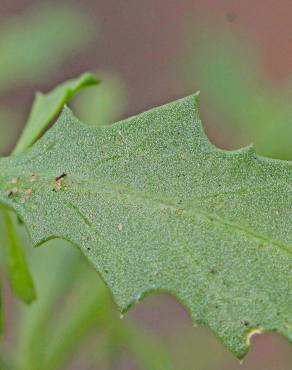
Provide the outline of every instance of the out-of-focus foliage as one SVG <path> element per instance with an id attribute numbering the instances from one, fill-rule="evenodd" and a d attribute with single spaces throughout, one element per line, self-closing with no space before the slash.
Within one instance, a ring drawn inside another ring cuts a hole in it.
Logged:
<path id="1" fill-rule="evenodd" d="M 96 26 L 94 27 L 91 18 L 87 16 L 76 8 L 66 6 L 61 3 L 49 5 L 39 5 L 21 15 L 19 15 L 1 22 L 0 29 L 0 94 L 4 95 L 8 90 L 12 90 L 23 85 L 39 83 L 52 77 L 56 73 L 58 68 L 66 61 L 68 57 L 76 55 L 88 45 L 96 36 Z M 2 103 L 0 106 L 0 127 L 1 131 L 0 140 L 1 153 L 6 153 L 11 146 L 16 141 L 17 129 L 22 121 L 16 108 L 7 107 Z"/>
<path id="2" fill-rule="evenodd" d="M 10 285 L 13 292 L 15 296 L 22 300 L 26 303 L 32 303 L 36 298 L 36 294 L 33 281 L 22 249 L 21 244 L 17 236 L 13 219 L 8 211 L 3 211 L 5 224 L 7 232 L 6 245 L 7 254 L 6 263 Z"/>
<path id="3" fill-rule="evenodd" d="M 186 75 L 188 84 L 195 79 L 200 87 L 203 95 L 207 97 L 208 108 L 212 111 L 213 116 L 217 113 L 216 122 L 220 121 L 223 127 L 227 123 L 235 128 L 237 133 L 234 137 L 234 144 L 254 142 L 257 153 L 266 156 L 283 159 L 292 159 L 292 146 L 291 142 L 292 134 L 292 84 L 290 83 L 285 86 L 273 86 L 261 72 L 256 61 L 250 52 L 240 38 L 237 39 L 222 31 L 222 34 L 213 34 L 205 35 L 196 45 L 196 52 L 191 51 L 187 59 Z"/>
<path id="4" fill-rule="evenodd" d="M 73 7 L 60 4 L 56 5 L 39 6 L 33 9 L 29 14 L 18 16 L 1 23 L 0 28 L 0 92 L 4 91 L 25 83 L 32 83 L 51 76 L 65 59 L 75 54 L 79 51 L 85 48 L 94 35 L 94 30 L 90 18 L 86 16 Z"/>
<path id="5" fill-rule="evenodd" d="M 112 73 L 96 72 L 96 75 L 101 79 L 102 83 L 98 88 L 87 89 L 79 93 L 74 106 L 74 111 L 80 120 L 92 126 L 106 125 L 114 122 L 121 118 L 125 111 L 127 105 L 126 92 L 126 88 L 120 78 Z"/>
<path id="6" fill-rule="evenodd" d="M 37 277 L 36 282 L 37 289 L 40 293 L 39 298 L 32 307 L 18 306 L 18 315 L 19 319 L 17 335 L 18 339 L 17 348 L 19 367 L 24 370 L 51 370 L 62 369 L 74 358 L 74 354 L 89 351 L 86 363 L 90 363 L 94 358 L 94 365 L 100 368 L 118 360 L 120 355 L 126 351 L 134 355 L 142 369 L 163 369 L 168 370 L 172 368 L 167 352 L 157 340 L 135 327 L 134 323 L 129 320 L 120 320 L 108 290 L 99 278 L 97 274 L 88 264 L 76 248 L 63 241 L 51 241 L 48 248 L 42 248 L 32 251 L 29 242 L 25 243 L 33 271 L 33 275 Z M 110 343 L 111 351 L 108 351 L 106 343 Z M 21 239 L 25 241 L 27 236 L 23 234 Z M 155 347 L 154 351 L 150 350 L 151 344 Z M 98 349 L 99 356 L 95 357 L 95 353 Z M 93 340 L 94 346 L 88 344 Z M 151 363 L 151 367 L 144 366 Z"/>
<path id="7" fill-rule="evenodd" d="M 54 117 L 58 115 L 63 107 L 81 90 L 88 87 L 97 85 L 99 82 L 94 76 L 88 73 L 85 73 L 79 77 L 68 81 L 60 85 L 48 93 L 47 94 L 37 93 L 36 97 L 33 103 L 29 118 L 13 152 L 13 154 L 18 154 L 32 145 L 53 119 Z"/>
<path id="8" fill-rule="evenodd" d="M 8 108 L 0 103 L 0 153 L 7 153 L 11 147 L 12 143 L 16 142 L 18 135 L 16 129 L 18 125 L 21 120 L 20 114 L 15 110 L 13 111 Z"/>

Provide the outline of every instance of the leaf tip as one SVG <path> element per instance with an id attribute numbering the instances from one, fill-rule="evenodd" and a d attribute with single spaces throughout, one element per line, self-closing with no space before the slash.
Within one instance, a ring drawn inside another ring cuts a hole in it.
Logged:
<path id="1" fill-rule="evenodd" d="M 101 79 L 100 81 L 94 74 L 89 72 L 85 72 L 80 76 L 80 80 L 81 80 L 80 84 L 82 87 L 86 86 L 97 85 L 101 83 Z"/>

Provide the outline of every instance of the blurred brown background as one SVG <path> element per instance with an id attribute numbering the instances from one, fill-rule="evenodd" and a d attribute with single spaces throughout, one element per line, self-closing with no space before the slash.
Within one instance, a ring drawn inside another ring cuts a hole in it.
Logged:
<path id="1" fill-rule="evenodd" d="M 57 84 L 86 70 L 96 72 L 104 82 L 99 96 L 99 91 L 86 93 L 74 102 L 76 114 L 90 124 L 108 123 L 200 90 L 202 118 L 207 131 L 213 142 L 222 147 L 233 148 L 253 141 L 259 153 L 292 160 L 291 80 L 292 70 L 292 2 L 287 0 L 237 0 L 181 0 L 115 1 L 111 0 L 53 1 L 1 0 L 0 11 L 0 132 L 0 154 L 8 154 L 17 138 L 27 116 L 36 90 L 47 91 Z M 231 355 L 207 328 L 193 328 L 190 320 L 183 308 L 174 298 L 158 294 L 146 298 L 144 302 L 132 309 L 126 320 L 132 318 L 142 327 L 164 341 L 175 358 L 174 368 L 178 370 L 239 369 L 290 370 L 292 362 L 292 350 L 286 339 L 276 334 L 264 334 L 253 339 L 250 352 L 242 365 Z M 114 369 L 138 369 L 131 359 L 121 356 Z M 66 368 L 79 368 L 74 360 Z M 12 307 L 9 290 L 7 307 Z M 92 369 L 104 369 L 97 364 Z M 46 31 L 41 28 L 45 23 Z"/>

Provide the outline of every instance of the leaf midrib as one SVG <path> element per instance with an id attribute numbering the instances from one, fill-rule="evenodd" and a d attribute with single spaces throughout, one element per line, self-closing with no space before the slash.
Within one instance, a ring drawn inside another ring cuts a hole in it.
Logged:
<path id="1" fill-rule="evenodd" d="M 179 212 L 180 215 L 188 218 L 195 222 L 194 216 L 198 215 L 208 220 L 208 221 L 221 227 L 230 228 L 249 237 L 260 241 L 266 244 L 271 244 L 281 249 L 290 255 L 292 255 L 292 246 L 287 245 L 276 240 L 270 238 L 247 227 L 244 227 L 236 223 L 230 221 L 214 213 L 203 211 L 200 207 L 187 208 L 179 207 L 168 199 L 158 199 L 154 194 L 149 192 L 137 191 L 128 187 L 128 186 L 110 183 L 106 182 L 102 182 L 102 186 L 95 180 L 91 181 L 87 178 L 80 178 L 80 175 L 73 175 L 71 174 L 69 178 L 79 179 L 77 193 L 94 192 L 103 194 L 110 193 L 117 195 L 126 195 L 130 200 L 134 197 L 142 202 L 143 206 L 147 206 L 146 199 L 156 206 L 162 206 L 175 212 Z M 263 189 L 269 189 L 278 186 L 287 186 L 286 182 L 276 184 L 274 183 L 266 185 Z M 70 185 L 72 189 L 76 183 L 74 180 Z M 233 192 L 229 192 L 236 195 L 237 191 Z M 88 187 L 90 183 L 95 186 Z M 250 187 L 249 188 L 251 192 L 254 189 Z M 96 189 L 98 183 L 99 190 Z M 258 191 L 258 187 L 253 188 Z M 241 192 L 244 189 L 240 189 Z"/>
<path id="2" fill-rule="evenodd" d="M 78 185 L 77 193 L 91 192 L 101 193 L 105 194 L 109 192 L 120 195 L 123 194 L 127 196 L 131 199 L 134 195 L 139 200 L 143 200 L 143 206 L 146 206 L 145 200 L 149 201 L 156 206 L 167 208 L 180 213 L 180 217 L 183 216 L 196 223 L 194 216 L 198 215 L 212 223 L 221 227 L 230 228 L 236 232 L 240 232 L 249 237 L 260 241 L 266 244 L 271 244 L 281 249 L 290 255 L 292 254 L 292 246 L 287 245 L 276 240 L 270 238 L 247 227 L 244 227 L 236 223 L 230 221 L 214 213 L 203 211 L 200 207 L 187 208 L 179 207 L 168 199 L 158 199 L 153 193 L 134 190 L 123 184 L 122 186 L 116 183 L 103 182 L 99 184 L 96 180 L 97 179 L 91 180 L 87 177 L 82 177 L 78 174 L 69 174 L 66 179 L 74 179 L 70 184 L 71 190 L 74 185 Z M 201 199 L 202 200 L 223 195 L 237 195 L 246 194 L 250 192 L 259 191 L 266 189 L 272 189 L 275 187 L 287 186 L 287 182 L 275 183 L 273 182 L 262 187 L 253 187 L 249 186 L 247 191 L 243 188 L 232 191 L 224 191 L 206 195 L 199 195 L 191 198 L 190 200 L 197 199 Z M 46 183 L 49 178 L 53 184 L 55 178 L 55 174 L 41 173 L 37 171 L 38 181 Z M 97 184 L 100 190 L 96 190 Z M 89 187 L 90 183 L 94 186 Z M 85 215 L 82 217 L 87 219 Z"/>

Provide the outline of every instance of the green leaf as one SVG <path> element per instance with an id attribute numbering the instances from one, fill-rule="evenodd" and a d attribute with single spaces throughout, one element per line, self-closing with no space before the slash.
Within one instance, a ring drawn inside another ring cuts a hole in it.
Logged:
<path id="1" fill-rule="evenodd" d="M 11 288 L 15 296 L 27 303 L 33 302 L 36 298 L 36 294 L 32 278 L 27 265 L 25 257 L 18 240 L 11 216 L 8 212 L 4 212 L 4 220 L 6 225 L 7 233 L 7 257 L 8 275 Z"/>
<path id="2" fill-rule="evenodd" d="M 46 94 L 38 93 L 34 102 L 32 108 L 28 121 L 16 146 L 13 153 L 18 154 L 33 144 L 34 142 L 57 114 L 60 112 L 64 105 L 70 101 L 80 90 L 86 87 L 98 84 L 99 83 L 94 76 L 88 73 L 85 73 L 78 78 L 70 80 L 60 85 L 52 91 Z"/>
<path id="3" fill-rule="evenodd" d="M 77 78 L 66 82 L 56 88 L 51 92 L 45 95 L 39 93 L 34 103 L 28 122 L 18 143 L 14 152 L 19 153 L 28 147 L 34 142 L 55 116 L 72 97 L 81 89 L 88 86 L 96 85 L 98 82 L 93 75 L 86 73 Z M 25 302 L 30 303 L 35 300 L 36 296 L 35 290 L 31 275 L 22 250 L 17 237 L 15 228 L 11 219 L 10 215 L 6 212 L 4 216 L 8 235 L 7 246 L 8 244 L 8 270 L 10 283 L 12 290 L 16 296 Z M 23 194 L 23 201 L 27 195 Z M 16 177 L 12 182 L 16 182 Z M 11 191 L 14 192 L 15 188 Z"/>
<path id="4" fill-rule="evenodd" d="M 292 211 L 292 163 L 258 157 L 252 147 L 231 151 L 219 150 L 209 142 L 202 129 L 198 113 L 197 96 L 190 96 L 110 126 L 93 129 L 81 124 L 66 108 L 56 124 L 31 148 L 21 155 L 0 159 L 0 202 L 14 210 L 24 222 L 35 246 L 53 238 L 63 238 L 78 246 L 100 273 L 110 288 L 120 309 L 124 311 L 151 291 L 166 291 L 174 294 L 188 309 L 195 323 L 208 325 L 237 357 L 242 357 L 247 352 L 251 335 L 257 331 L 278 331 L 292 341 L 292 297 L 291 293 L 292 275 Z M 17 177 L 17 184 L 10 184 Z"/>
<path id="5" fill-rule="evenodd" d="M 22 369 L 32 369 L 39 368 L 45 370 L 44 362 L 50 353 L 49 346 L 52 346 L 55 341 L 55 331 L 59 331 L 61 327 L 65 324 L 70 317 L 68 313 L 62 314 L 63 304 L 68 301 L 68 297 L 74 300 L 76 295 L 76 304 L 72 305 L 72 310 L 77 306 L 82 305 L 83 302 L 79 300 L 80 288 L 79 282 L 84 275 L 89 276 L 83 272 L 88 272 L 87 265 L 80 255 L 79 251 L 75 248 L 70 248 L 69 243 L 62 240 L 54 240 L 49 242 L 50 248 L 41 248 L 31 252 L 29 262 L 32 273 L 36 277 L 35 281 L 38 294 L 38 298 L 32 306 L 28 306 L 22 305 L 19 314 L 19 320 L 17 328 L 18 347 L 16 350 L 18 354 L 19 366 Z M 75 293 L 72 287 L 78 284 L 79 289 Z M 52 312 L 58 312 L 57 316 L 52 314 Z"/>

